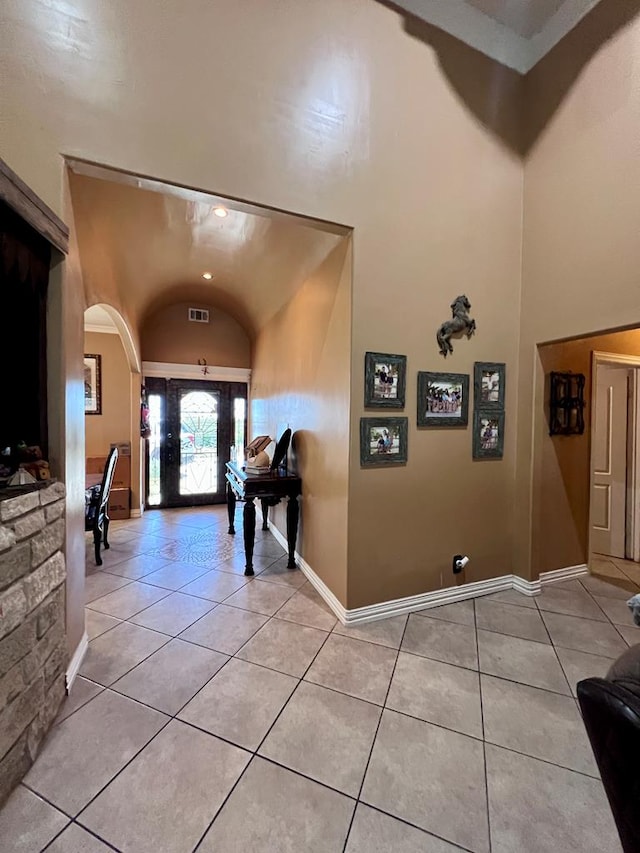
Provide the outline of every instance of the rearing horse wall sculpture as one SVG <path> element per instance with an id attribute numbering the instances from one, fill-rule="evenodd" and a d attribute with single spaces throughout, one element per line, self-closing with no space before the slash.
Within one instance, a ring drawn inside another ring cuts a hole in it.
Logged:
<path id="1" fill-rule="evenodd" d="M 469 340 L 476 330 L 476 325 L 475 320 L 471 319 L 468 313 L 471 306 L 465 294 L 457 297 L 451 305 L 453 319 L 443 322 L 437 333 L 437 338 L 440 352 L 444 357 L 453 352 L 453 347 L 450 340 L 451 337 L 460 333 L 466 334 Z"/>

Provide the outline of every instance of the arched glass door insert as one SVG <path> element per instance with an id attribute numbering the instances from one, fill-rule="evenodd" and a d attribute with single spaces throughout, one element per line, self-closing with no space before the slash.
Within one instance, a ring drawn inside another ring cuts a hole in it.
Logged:
<path id="1" fill-rule="evenodd" d="M 215 494 L 219 491 L 218 484 L 218 423 L 220 403 L 219 394 L 202 391 L 192 391 L 181 394 L 179 398 L 179 475 L 178 488 L 180 496 Z"/>

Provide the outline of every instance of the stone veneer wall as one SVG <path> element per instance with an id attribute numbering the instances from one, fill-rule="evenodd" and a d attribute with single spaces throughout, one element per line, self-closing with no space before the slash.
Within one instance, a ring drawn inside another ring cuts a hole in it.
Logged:
<path id="1" fill-rule="evenodd" d="M 65 629 L 65 559 L 63 554 L 65 497 L 64 484 L 50 481 L 31 491 L 8 497 L 6 491 L 0 494 L 0 806 L 25 774 L 35 759 L 39 746 L 57 714 L 65 693 L 65 675 L 67 660 Z"/>

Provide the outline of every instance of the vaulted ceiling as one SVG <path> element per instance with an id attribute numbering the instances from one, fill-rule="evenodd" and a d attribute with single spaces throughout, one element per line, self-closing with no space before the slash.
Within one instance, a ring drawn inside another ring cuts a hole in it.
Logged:
<path id="1" fill-rule="evenodd" d="M 548 53 L 600 0 L 394 0 L 393 5 L 445 31 L 501 63 L 525 74 Z"/>
<path id="2" fill-rule="evenodd" d="M 233 316 L 252 336 L 286 304 L 297 289 L 310 277 L 348 230 L 338 225 L 311 220 L 133 176 L 78 161 L 71 162 L 70 186 L 84 283 L 90 302 L 104 302 L 104 294 L 117 294 L 128 315 L 140 324 L 154 311 L 173 303 L 184 302 L 213 306 Z M 102 322 L 99 312 L 87 319 L 92 326 Z M 227 215 L 218 217 L 213 210 L 221 206 Z M 211 279 L 203 279 L 203 273 L 211 273 Z"/>

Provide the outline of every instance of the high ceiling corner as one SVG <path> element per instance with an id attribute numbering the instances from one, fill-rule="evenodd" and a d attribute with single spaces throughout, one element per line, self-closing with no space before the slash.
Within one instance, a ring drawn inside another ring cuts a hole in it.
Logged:
<path id="1" fill-rule="evenodd" d="M 525 75 L 532 68 L 601 0 L 445 0 L 395 0 L 393 5 L 445 31 L 502 64 Z"/>

